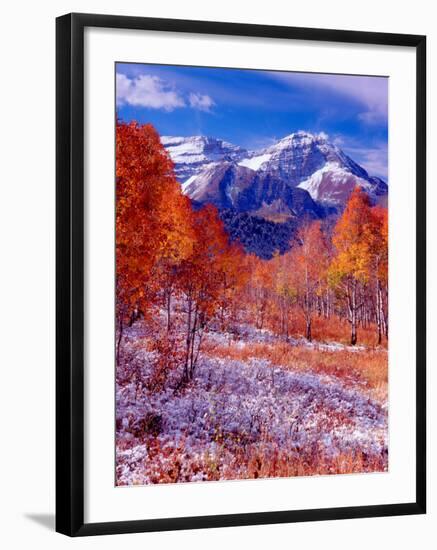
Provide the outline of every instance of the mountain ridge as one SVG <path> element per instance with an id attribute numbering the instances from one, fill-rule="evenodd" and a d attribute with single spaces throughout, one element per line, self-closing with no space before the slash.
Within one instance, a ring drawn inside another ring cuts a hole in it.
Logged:
<path id="1" fill-rule="evenodd" d="M 266 148 L 256 151 L 250 151 L 221 139 L 202 136 L 181 137 L 163 136 L 161 141 L 174 163 L 176 176 L 182 187 L 182 192 L 192 200 L 196 207 L 207 203 L 216 206 L 232 239 L 240 241 L 246 249 L 263 257 L 271 257 L 276 250 L 285 251 L 304 219 L 322 219 L 332 215 L 338 215 L 343 209 L 352 191 L 357 185 L 366 192 L 372 204 L 383 204 L 387 201 L 388 185 L 381 178 L 370 176 L 367 171 L 328 139 L 324 133 L 314 134 L 304 131 L 299 131 L 286 136 Z M 273 235 L 276 223 L 277 235 Z M 255 231 L 255 236 L 246 233 Z"/>
<path id="2" fill-rule="evenodd" d="M 364 189 L 373 201 L 377 203 L 377 197 L 387 194 L 388 186 L 381 178 L 370 176 L 367 171 L 328 139 L 324 133 L 314 134 L 300 130 L 282 138 L 275 143 L 258 151 L 250 151 L 220 139 L 202 136 L 182 137 L 162 136 L 161 141 L 175 164 L 175 173 L 183 188 L 184 193 L 193 198 L 200 194 L 199 187 L 204 194 L 210 177 L 212 186 L 217 187 L 217 172 L 224 172 L 222 163 L 233 164 L 236 178 L 242 182 L 245 189 L 252 171 L 256 174 L 251 183 L 255 185 L 261 181 L 272 180 L 284 183 L 283 187 L 298 187 L 307 191 L 313 200 L 333 206 L 343 206 L 352 189 L 357 185 Z M 236 193 L 241 190 L 226 189 L 228 194 Z M 269 197 L 269 204 L 278 197 Z M 205 193 L 210 199 L 211 193 Z"/>

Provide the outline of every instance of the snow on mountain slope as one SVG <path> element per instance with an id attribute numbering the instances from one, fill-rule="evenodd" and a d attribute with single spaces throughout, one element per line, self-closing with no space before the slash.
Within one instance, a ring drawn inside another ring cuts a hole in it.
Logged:
<path id="1" fill-rule="evenodd" d="M 366 170 L 353 160 L 327 138 L 324 133 L 314 134 L 303 131 L 298 131 L 283 138 L 264 150 L 249 152 L 242 148 L 219 139 L 201 136 L 187 137 L 173 137 L 163 136 L 161 140 L 175 164 L 176 175 L 182 186 L 183 192 L 197 202 L 211 202 L 220 208 L 236 208 L 242 211 L 257 210 L 261 208 L 261 212 L 273 210 L 271 204 L 279 199 L 283 203 L 288 204 L 293 209 L 289 198 L 290 189 L 297 188 L 308 192 L 312 200 L 325 206 L 338 208 L 343 206 L 353 188 L 358 185 L 366 191 L 373 202 L 383 202 L 387 194 L 387 184 L 379 178 L 369 176 Z M 313 211 L 315 206 L 306 201 Z"/>
<path id="2" fill-rule="evenodd" d="M 326 134 L 312 134 L 308 132 L 299 131 L 285 137 L 265 150 L 264 154 L 271 154 L 268 163 L 263 164 L 261 168 L 265 171 L 276 174 L 287 179 L 290 184 L 297 185 L 327 164 L 336 165 L 349 171 L 359 177 L 367 179 L 369 174 L 342 151 L 328 140 Z"/>
<path id="3" fill-rule="evenodd" d="M 271 157 L 271 154 L 266 153 L 264 154 L 246 158 L 241 161 L 238 163 L 240 166 L 244 166 L 249 168 L 255 171 L 257 171 L 264 163 L 269 161 Z"/>
<path id="4" fill-rule="evenodd" d="M 175 164 L 175 171 L 178 179 L 182 184 L 193 175 L 197 175 L 202 168 L 209 163 L 224 160 L 239 160 L 247 155 L 246 150 L 220 139 L 202 136 L 182 137 L 162 136 L 161 141 Z"/>
<path id="5" fill-rule="evenodd" d="M 190 186 L 196 179 L 198 176 L 198 174 L 197 174 L 189 177 L 181 186 L 182 192 L 183 194 L 187 194 L 189 192 Z"/>
<path id="6" fill-rule="evenodd" d="M 230 161 L 222 161 L 204 165 L 204 166 L 198 175 L 190 177 L 182 186 L 183 193 L 187 195 L 193 200 L 200 203 L 207 203 L 214 204 L 218 209 L 233 208 L 242 209 L 242 199 L 246 190 L 251 186 L 255 172 L 246 167 L 234 163 Z"/>
<path id="7" fill-rule="evenodd" d="M 334 162 L 329 162 L 320 169 L 313 173 L 310 177 L 298 184 L 298 188 L 307 190 L 313 199 L 334 206 L 344 204 L 352 191 L 357 185 L 366 191 L 369 195 L 373 196 L 373 190 L 370 182 L 352 173 Z"/>

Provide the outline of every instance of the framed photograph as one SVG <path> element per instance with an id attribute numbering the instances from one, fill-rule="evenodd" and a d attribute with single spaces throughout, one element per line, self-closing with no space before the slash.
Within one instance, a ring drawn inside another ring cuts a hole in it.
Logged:
<path id="1" fill-rule="evenodd" d="M 425 513 L 425 159 L 425 36 L 82 14 L 68 14 L 57 19 L 57 430 L 57 531 L 72 536 L 215 527 Z"/>

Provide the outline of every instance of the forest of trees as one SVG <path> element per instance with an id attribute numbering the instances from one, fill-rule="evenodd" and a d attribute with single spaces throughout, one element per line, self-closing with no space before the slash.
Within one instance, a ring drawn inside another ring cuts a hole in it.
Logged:
<path id="1" fill-rule="evenodd" d="M 212 205 L 194 210 L 189 199 L 183 195 L 174 175 L 172 163 L 162 146 L 158 135 L 152 126 L 118 122 L 116 136 L 116 270 L 117 361 L 120 355 L 126 328 L 142 317 L 156 328 L 157 372 L 165 373 L 174 363 L 183 366 L 182 385 L 192 380 L 202 349 L 203 336 L 211 329 L 231 332 L 236 321 L 243 319 L 260 329 L 267 328 L 287 340 L 303 329 L 301 336 L 310 341 L 314 338 L 314 319 L 349 325 L 350 345 L 360 343 L 360 329 L 373 330 L 375 346 L 384 342 L 388 333 L 388 230 L 387 209 L 370 205 L 367 194 L 358 187 L 353 191 L 342 215 L 333 222 L 328 220 L 303 222 L 290 250 L 282 254 L 278 251 L 269 261 L 247 253 L 239 243 L 231 242 L 217 211 Z"/>

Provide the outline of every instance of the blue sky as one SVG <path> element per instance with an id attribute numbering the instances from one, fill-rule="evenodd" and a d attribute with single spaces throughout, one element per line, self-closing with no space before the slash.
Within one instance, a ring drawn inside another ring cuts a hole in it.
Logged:
<path id="1" fill-rule="evenodd" d="M 176 135 L 181 136 L 206 135 L 220 138 L 248 149 L 260 149 L 297 130 L 304 130 L 316 133 L 325 132 L 331 140 L 374 175 L 387 179 L 388 120 L 388 79 L 380 77 L 263 71 L 249 70 L 118 63 L 116 67 L 116 97 L 118 118 L 126 121 L 135 120 L 142 123 L 151 122 L 161 135 Z"/>

